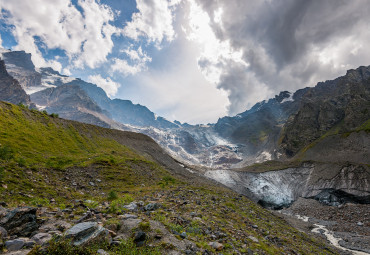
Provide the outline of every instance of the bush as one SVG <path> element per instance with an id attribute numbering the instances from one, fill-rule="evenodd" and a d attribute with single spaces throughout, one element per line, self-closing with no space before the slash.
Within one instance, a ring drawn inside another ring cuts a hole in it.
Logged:
<path id="1" fill-rule="evenodd" d="M 59 115 L 55 113 L 53 113 L 49 115 L 53 118 L 59 118 Z"/>
<path id="2" fill-rule="evenodd" d="M 111 190 L 108 194 L 108 198 L 106 198 L 110 201 L 112 201 L 118 199 L 118 197 L 117 193 L 113 190 Z"/>
<path id="3" fill-rule="evenodd" d="M 158 184 L 163 188 L 169 185 L 170 183 L 173 184 L 176 182 L 175 178 L 172 177 L 172 176 L 166 175 L 168 176 L 164 176 L 160 182 Z"/>
<path id="4" fill-rule="evenodd" d="M 3 146 L 0 145 L 0 159 L 7 160 L 12 159 L 14 156 L 14 151 L 8 146 L 7 145 Z"/>

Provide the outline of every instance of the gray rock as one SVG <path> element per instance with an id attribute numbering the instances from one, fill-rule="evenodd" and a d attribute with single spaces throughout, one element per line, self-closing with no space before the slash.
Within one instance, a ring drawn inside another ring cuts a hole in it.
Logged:
<path id="1" fill-rule="evenodd" d="M 102 249 L 98 249 L 100 250 L 97 250 L 97 254 L 102 255 L 109 255 L 109 253 Z"/>
<path id="2" fill-rule="evenodd" d="M 118 218 L 123 220 L 130 219 L 137 219 L 138 217 L 137 215 L 129 214 L 122 214 L 124 215 L 119 215 Z"/>
<path id="3" fill-rule="evenodd" d="M 224 246 L 220 243 L 218 242 L 210 242 L 208 245 L 212 247 L 214 249 L 218 251 L 222 250 Z"/>
<path id="4" fill-rule="evenodd" d="M 257 243 L 259 242 L 257 238 L 253 236 L 248 236 L 248 238 L 254 242 L 258 242 Z"/>
<path id="5" fill-rule="evenodd" d="M 99 225 L 95 222 L 83 222 L 85 223 L 80 223 L 74 226 L 68 230 L 66 231 L 65 236 L 67 238 L 71 238 L 73 242 L 73 245 L 78 246 L 79 246 L 92 243 L 108 241 L 110 242 L 111 238 L 108 232 L 108 230 Z"/>
<path id="6" fill-rule="evenodd" d="M 2 227 L 0 227 L 0 240 L 6 238 L 8 234 L 7 233 L 6 229 L 5 229 Z"/>
<path id="7" fill-rule="evenodd" d="M 36 220 L 36 214 L 37 208 L 27 207 L 21 207 L 13 210 L 7 213 L 5 217 L 0 220 L 0 226 L 7 230 L 9 236 L 13 235 L 29 237 L 34 231 L 36 231 L 39 227 Z"/>
<path id="8" fill-rule="evenodd" d="M 52 239 L 52 235 L 48 233 L 39 233 L 35 235 L 31 238 L 31 239 L 35 241 L 37 244 L 42 246 L 46 244 Z"/>
<path id="9" fill-rule="evenodd" d="M 150 203 L 148 204 L 144 207 L 145 212 L 146 211 L 152 211 L 158 209 L 160 206 L 160 204 L 156 203 Z"/>
<path id="10" fill-rule="evenodd" d="M 23 239 L 13 239 L 15 240 L 10 240 L 5 242 L 5 246 L 8 251 L 16 251 L 22 249 L 25 245 L 26 241 Z"/>
<path id="11" fill-rule="evenodd" d="M 361 222 L 357 222 L 358 227 L 359 226 L 363 226 L 365 224 Z"/>
<path id="12" fill-rule="evenodd" d="M 28 239 L 26 240 L 25 241 L 24 248 L 31 248 L 37 243 L 33 240 L 30 240 Z"/>
<path id="13" fill-rule="evenodd" d="M 186 232 L 182 232 L 180 235 L 181 238 L 184 239 L 187 237 L 187 233 Z"/>
<path id="14" fill-rule="evenodd" d="M 132 202 L 128 205 L 126 205 L 122 207 L 128 210 L 133 211 L 137 210 L 138 207 L 136 203 L 135 202 Z"/>

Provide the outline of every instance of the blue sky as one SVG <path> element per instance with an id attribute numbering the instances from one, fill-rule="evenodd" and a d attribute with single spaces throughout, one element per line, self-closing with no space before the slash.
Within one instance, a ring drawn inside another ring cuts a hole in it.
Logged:
<path id="1" fill-rule="evenodd" d="M 363 0 L 345 1 L 328 0 L 324 1 L 282 0 L 271 1 L 227 0 L 124 0 L 1 0 L 0 41 L 2 47 L 30 52 L 37 67 L 50 66 L 64 74 L 90 81 L 103 88 L 111 98 L 129 99 L 146 106 L 156 113 L 169 119 L 192 123 L 216 122 L 219 117 L 236 114 L 244 111 L 258 101 L 271 97 L 283 90 L 293 91 L 306 86 L 314 86 L 317 82 L 343 75 L 347 69 L 369 64 L 370 50 L 366 45 L 370 37 L 370 7 Z"/>

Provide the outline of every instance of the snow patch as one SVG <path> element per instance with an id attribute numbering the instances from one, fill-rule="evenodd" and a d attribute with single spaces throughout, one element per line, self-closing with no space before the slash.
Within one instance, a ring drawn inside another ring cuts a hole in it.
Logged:
<path id="1" fill-rule="evenodd" d="M 289 91 L 289 95 L 290 94 L 288 98 L 284 98 L 281 102 L 281 104 L 289 101 L 294 101 L 293 97 L 293 93 L 290 93 Z"/>

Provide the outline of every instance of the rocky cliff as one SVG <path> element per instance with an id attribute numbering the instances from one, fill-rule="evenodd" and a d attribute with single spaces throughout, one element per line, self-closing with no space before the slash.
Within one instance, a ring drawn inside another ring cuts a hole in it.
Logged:
<path id="1" fill-rule="evenodd" d="M 10 75 L 14 77 L 20 84 L 25 91 L 29 94 L 33 92 L 35 88 L 40 87 L 41 83 L 41 73 L 37 72 L 33 63 L 31 59 L 31 54 L 27 53 L 23 51 L 6 51 L 2 53 L 2 57 L 5 61 L 6 67 Z"/>
<path id="2" fill-rule="evenodd" d="M 3 60 L 0 60 L 0 100 L 6 101 L 9 102 L 16 104 L 22 103 L 28 105 L 30 105 L 31 101 L 30 98 L 25 92 L 22 88 L 18 81 L 8 74 Z"/>

